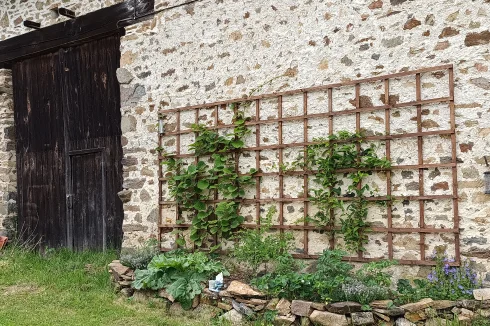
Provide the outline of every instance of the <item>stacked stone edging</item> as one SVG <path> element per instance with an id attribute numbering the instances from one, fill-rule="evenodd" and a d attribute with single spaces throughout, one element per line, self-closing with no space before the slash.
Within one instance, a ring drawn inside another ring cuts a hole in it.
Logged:
<path id="1" fill-rule="evenodd" d="M 253 289 L 247 284 L 234 280 L 229 283 L 223 291 L 215 292 L 205 288 L 201 294 L 194 299 L 192 308 L 202 305 L 208 305 L 216 307 L 223 311 L 221 318 L 229 320 L 234 325 L 241 325 L 245 318 L 257 314 L 261 314 L 271 310 L 278 312 L 272 324 L 279 326 L 286 326 L 297 325 L 346 326 L 350 325 L 357 326 L 380 325 L 410 326 L 423 325 L 433 326 L 440 325 L 446 325 L 446 321 L 458 320 L 460 325 L 471 325 L 471 321 L 478 316 L 490 319 L 490 288 L 474 290 L 474 300 L 434 300 L 427 298 L 397 307 L 393 305 L 392 300 L 377 300 L 370 303 L 370 311 L 362 311 L 364 306 L 355 302 L 338 302 L 327 304 L 302 300 L 291 300 L 274 298 L 268 299 L 266 295 Z M 174 298 L 163 289 L 156 291 L 136 291 L 130 287 L 134 277 L 134 272 L 128 267 L 122 265 L 119 261 L 115 260 L 108 266 L 116 289 L 124 295 L 129 297 L 133 296 L 141 300 L 157 297 L 167 301 L 171 310 L 180 309 L 180 304 L 175 302 Z"/>

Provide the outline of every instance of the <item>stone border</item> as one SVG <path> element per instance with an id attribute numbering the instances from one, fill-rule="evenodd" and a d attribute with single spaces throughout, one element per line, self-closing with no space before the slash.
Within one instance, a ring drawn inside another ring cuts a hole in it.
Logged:
<path id="1" fill-rule="evenodd" d="M 194 309 L 200 305 L 209 305 L 221 309 L 223 313 L 220 318 L 228 320 L 234 325 L 241 325 L 249 317 L 271 311 L 277 312 L 273 325 L 287 326 L 296 325 L 347 326 L 388 325 L 407 326 L 426 325 L 430 326 L 443 325 L 450 321 L 457 319 L 460 325 L 471 325 L 471 320 L 479 316 L 490 318 L 490 288 L 478 289 L 474 291 L 475 300 L 461 300 L 457 301 L 424 299 L 414 303 L 409 303 L 398 307 L 394 306 L 392 300 L 378 300 L 370 303 L 370 311 L 364 311 L 361 304 L 354 302 L 337 302 L 328 304 L 299 300 L 290 300 L 274 298 L 269 299 L 263 294 L 254 290 L 247 284 L 235 280 L 228 283 L 226 289 L 217 293 L 205 288 L 201 294 L 194 299 L 192 307 Z M 156 291 L 136 291 L 130 287 L 134 277 L 134 271 L 115 260 L 108 265 L 111 278 L 116 290 L 128 297 L 132 297 L 138 301 L 148 301 L 155 297 L 170 306 L 171 311 L 181 309 L 180 304 L 169 294 L 163 289 Z"/>

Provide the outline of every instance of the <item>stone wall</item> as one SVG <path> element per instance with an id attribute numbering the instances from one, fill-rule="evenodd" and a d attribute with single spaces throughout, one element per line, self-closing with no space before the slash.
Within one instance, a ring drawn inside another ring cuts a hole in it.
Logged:
<path id="1" fill-rule="evenodd" d="M 16 208 L 16 199 L 17 195 L 16 188 L 16 164 L 15 141 L 15 132 L 13 110 L 13 101 L 12 78 L 9 70 L 4 69 L 0 69 L 0 199 L 0 235 L 12 237 L 15 232 L 15 224 L 17 211 Z"/>
<path id="2" fill-rule="evenodd" d="M 461 198 L 459 207 L 462 255 L 476 259 L 482 272 L 490 271 L 489 239 L 490 196 L 483 194 L 484 155 L 489 155 L 490 116 L 489 27 L 490 3 L 486 1 L 442 0 L 428 2 L 423 0 L 329 1 L 238 1 L 204 0 L 195 4 L 159 13 L 150 20 L 128 27 L 121 46 L 121 91 L 125 186 L 128 194 L 125 205 L 124 246 L 134 246 L 157 234 L 158 202 L 157 158 L 156 154 L 158 110 L 240 97 L 262 85 L 260 93 L 288 90 L 450 63 L 455 67 L 455 89 L 459 194 Z M 19 31 L 14 22 L 18 12 L 45 15 L 46 9 L 38 10 L 25 3 L 17 3 L 14 12 L 0 22 L 9 26 L 0 38 L 9 37 Z M 399 249 L 399 258 L 417 257 L 418 235 L 402 235 L 393 242 Z M 400 205 L 394 215 L 397 224 L 417 227 L 417 208 Z M 436 139 L 427 150 L 427 161 L 442 162 L 450 155 L 445 145 Z M 408 194 L 415 188 L 417 179 L 408 170 L 397 182 L 400 193 Z M 451 227 L 444 204 L 433 208 L 431 224 Z M 434 116 L 424 130 L 432 130 L 447 120 L 436 106 L 429 109 Z M 430 239 L 426 244 L 428 254 L 437 245 L 453 246 L 454 239 L 443 236 Z M 432 94 L 442 91 L 434 80 L 435 76 L 429 76 L 423 82 L 423 93 Z M 413 81 L 402 81 L 400 94 L 413 94 Z M 80 2 L 80 10 L 86 12 L 106 4 L 98 1 L 86 6 Z M 434 171 L 434 181 L 445 183 L 448 177 L 445 171 Z M 400 144 L 406 158 L 410 158 L 414 144 Z M 374 104 L 379 100 L 374 89 L 366 94 Z M 347 104 L 352 98 L 348 90 L 338 101 Z M 403 269 L 404 273 L 425 273 L 423 268 Z M 337 128 L 353 130 L 352 123 L 347 120 Z M 374 214 L 376 223 L 385 223 L 381 214 Z M 383 247 L 374 240 L 374 254 Z M 169 3 L 157 1 L 156 8 L 162 8 Z M 372 130 L 376 130 L 376 117 L 369 119 L 372 123 Z M 269 165 L 274 166 L 271 154 Z M 437 193 L 445 192 L 444 185 Z"/>

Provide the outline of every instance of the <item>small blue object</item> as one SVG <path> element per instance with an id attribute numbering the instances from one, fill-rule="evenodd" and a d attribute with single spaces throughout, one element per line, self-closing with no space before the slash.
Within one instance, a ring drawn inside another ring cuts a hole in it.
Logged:
<path id="1" fill-rule="evenodd" d="M 219 281 L 215 281 L 214 283 L 214 287 L 210 287 L 209 290 L 214 292 L 218 292 L 222 289 L 223 285 L 223 283 Z"/>

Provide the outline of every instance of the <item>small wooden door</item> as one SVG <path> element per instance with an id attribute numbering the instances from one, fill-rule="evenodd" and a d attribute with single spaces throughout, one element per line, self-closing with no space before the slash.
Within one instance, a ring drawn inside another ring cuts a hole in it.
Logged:
<path id="1" fill-rule="evenodd" d="M 53 247 L 66 247 L 78 250 L 92 249 L 119 248 L 122 240 L 122 225 L 123 213 L 122 204 L 117 194 L 122 188 L 120 96 L 116 73 L 119 63 L 119 34 L 73 47 L 60 50 L 13 64 L 14 97 L 17 149 L 19 233 L 26 240 L 41 241 L 43 245 Z"/>

